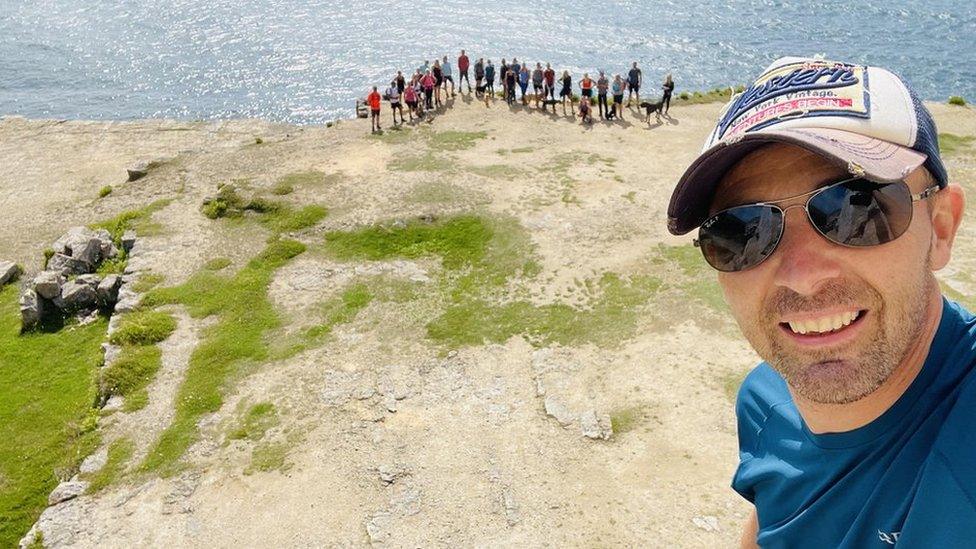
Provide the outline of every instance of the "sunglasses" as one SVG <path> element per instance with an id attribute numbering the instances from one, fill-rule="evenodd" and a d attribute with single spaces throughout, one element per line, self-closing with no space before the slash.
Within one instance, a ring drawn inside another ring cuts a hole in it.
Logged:
<path id="1" fill-rule="evenodd" d="M 778 200 L 737 206 L 720 211 L 704 221 L 694 242 L 701 250 L 708 264 L 721 272 L 735 272 L 750 269 L 760 264 L 773 253 L 781 241 L 784 232 L 786 210 L 795 207 L 803 207 L 811 224 L 828 241 L 847 247 L 866 247 L 884 244 L 901 236 L 908 228 L 912 219 L 914 202 L 928 198 L 940 190 L 938 183 L 917 194 L 912 194 L 906 182 L 879 183 L 860 177 L 839 181 L 807 193 Z M 776 204 L 808 196 L 804 204 L 794 204 L 783 208 Z"/>

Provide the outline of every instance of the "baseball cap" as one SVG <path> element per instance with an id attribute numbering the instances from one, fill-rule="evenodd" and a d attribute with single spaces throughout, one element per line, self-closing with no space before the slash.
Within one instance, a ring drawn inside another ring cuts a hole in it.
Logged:
<path id="1" fill-rule="evenodd" d="M 726 171 L 747 154 L 770 142 L 792 143 L 816 153 L 848 170 L 851 174 L 882 182 L 896 182 L 921 165 L 925 166 L 941 187 L 947 186 L 948 176 L 939 154 L 937 129 L 931 115 L 912 89 L 899 77 L 886 69 L 814 58 L 784 57 L 774 61 L 745 91 L 733 95 L 722 111 L 699 156 L 687 169 L 675 187 L 668 209 L 668 228 L 673 235 L 685 234 L 699 226 L 707 217 L 713 193 Z"/>

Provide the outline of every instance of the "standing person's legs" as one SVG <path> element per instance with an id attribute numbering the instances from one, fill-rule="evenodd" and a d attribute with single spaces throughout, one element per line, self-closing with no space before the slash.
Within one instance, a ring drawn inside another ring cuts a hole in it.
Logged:
<path id="1" fill-rule="evenodd" d="M 607 110 L 607 95 L 602 93 L 598 93 L 598 109 L 601 118 L 604 118 Z"/>
<path id="2" fill-rule="evenodd" d="M 433 93 L 433 89 L 429 88 L 425 88 L 424 91 L 426 103 L 426 109 L 432 109 L 433 107 L 432 97 Z"/>
<path id="3" fill-rule="evenodd" d="M 664 110 L 665 114 L 667 114 L 669 109 L 670 104 L 671 94 L 666 94 L 664 97 L 663 101 L 664 105 Z"/>

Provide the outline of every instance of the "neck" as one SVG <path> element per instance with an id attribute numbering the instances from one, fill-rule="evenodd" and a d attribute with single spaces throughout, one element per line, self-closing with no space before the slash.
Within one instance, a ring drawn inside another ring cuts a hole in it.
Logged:
<path id="1" fill-rule="evenodd" d="M 790 389 L 791 394 L 802 417 L 811 431 L 816 434 L 846 432 L 863 426 L 875 420 L 891 407 L 904 393 L 915 379 L 923 367 L 942 314 L 943 301 L 937 289 L 931 295 L 923 330 L 904 358 L 884 383 L 872 393 L 854 402 L 843 404 L 827 404 L 810 401 Z"/>

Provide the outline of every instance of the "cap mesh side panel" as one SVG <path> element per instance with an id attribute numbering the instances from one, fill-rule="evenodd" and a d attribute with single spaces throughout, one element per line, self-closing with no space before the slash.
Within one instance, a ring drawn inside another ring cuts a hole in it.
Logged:
<path id="1" fill-rule="evenodd" d="M 928 110 L 921 101 L 913 89 L 906 82 L 905 86 L 908 90 L 914 106 L 918 128 L 914 149 L 927 155 L 927 159 L 924 165 L 929 170 L 940 186 L 945 187 L 948 182 L 948 175 L 941 159 L 936 125 Z"/>

